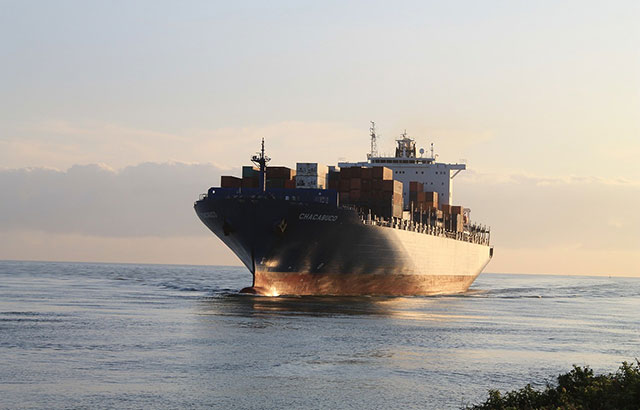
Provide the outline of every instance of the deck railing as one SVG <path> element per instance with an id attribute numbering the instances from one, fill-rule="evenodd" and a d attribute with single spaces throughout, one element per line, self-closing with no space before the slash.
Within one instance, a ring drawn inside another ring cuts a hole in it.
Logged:
<path id="1" fill-rule="evenodd" d="M 360 214 L 361 222 L 366 225 L 378 226 L 436 236 L 444 237 L 457 240 L 489 246 L 490 242 L 490 229 L 476 225 L 467 225 L 465 230 L 461 232 L 447 230 L 446 228 L 418 222 L 400 218 L 393 217 L 388 219 L 374 216 L 370 214 Z"/>

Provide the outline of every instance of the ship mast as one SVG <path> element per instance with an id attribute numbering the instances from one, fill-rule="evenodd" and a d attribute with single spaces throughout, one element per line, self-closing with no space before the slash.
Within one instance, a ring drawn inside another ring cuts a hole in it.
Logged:
<path id="1" fill-rule="evenodd" d="M 259 178 L 259 186 L 262 192 L 266 192 L 266 165 L 271 159 L 265 155 L 264 138 L 262 138 L 261 151 L 252 157 L 251 160 L 254 164 L 258 165 L 260 169 Z"/>
<path id="2" fill-rule="evenodd" d="M 375 122 L 371 121 L 370 133 L 371 141 L 371 150 L 369 156 L 370 159 L 378 156 L 377 149 L 377 135 L 375 129 Z"/>

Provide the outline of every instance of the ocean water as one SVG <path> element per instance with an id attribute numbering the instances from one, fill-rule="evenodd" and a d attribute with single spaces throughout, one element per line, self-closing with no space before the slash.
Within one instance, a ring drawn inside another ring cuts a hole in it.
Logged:
<path id="1" fill-rule="evenodd" d="M 467 294 L 454 296 L 392 298 L 262 297 L 239 295 L 237 291 L 251 282 L 250 273 L 240 267 L 18 262 L 1 261 L 0 266 L 0 408 L 306 408 L 458 408 L 485 400 L 488 388 L 515 389 L 530 383 L 538 387 L 576 365 L 589 365 L 598 372 L 615 371 L 622 361 L 640 357 L 640 279 L 597 277 L 481 274 Z"/>

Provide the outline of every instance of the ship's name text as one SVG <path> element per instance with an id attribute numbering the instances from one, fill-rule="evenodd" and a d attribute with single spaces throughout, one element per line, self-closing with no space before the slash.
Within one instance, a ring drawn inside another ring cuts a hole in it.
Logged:
<path id="1" fill-rule="evenodd" d="M 338 217 L 337 215 L 318 214 L 302 213 L 298 216 L 300 220 L 315 221 L 320 221 L 333 222 L 337 221 Z"/>

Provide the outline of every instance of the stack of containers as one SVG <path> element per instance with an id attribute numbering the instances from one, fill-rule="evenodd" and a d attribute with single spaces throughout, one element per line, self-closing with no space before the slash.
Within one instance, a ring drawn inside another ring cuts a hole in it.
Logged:
<path id="1" fill-rule="evenodd" d="M 451 229 L 461 233 L 464 229 L 464 208 L 461 206 L 451 206 Z"/>
<path id="2" fill-rule="evenodd" d="M 393 173 L 391 169 L 384 167 L 374 167 L 372 168 L 362 167 L 341 168 L 338 186 L 341 203 L 352 204 L 363 208 L 367 208 L 371 210 L 372 214 L 387 218 L 394 216 L 401 217 L 403 204 L 402 191 L 402 182 L 393 180 Z"/>
<path id="3" fill-rule="evenodd" d="M 258 188 L 259 182 L 259 170 L 252 166 L 242 166 L 242 188 Z"/>
<path id="4" fill-rule="evenodd" d="M 327 178 L 327 189 L 331 189 L 334 190 L 339 191 L 340 169 L 339 167 L 333 166 L 329 166 Z"/>
<path id="5" fill-rule="evenodd" d="M 295 182 L 293 179 L 295 171 L 286 167 L 267 167 L 266 174 L 266 188 L 295 188 Z M 242 166 L 242 178 L 239 185 L 243 188 L 259 188 L 259 169 L 252 166 Z"/>
<path id="6" fill-rule="evenodd" d="M 266 177 L 267 179 L 266 184 L 267 188 L 294 188 L 294 181 L 295 171 L 287 167 L 277 166 L 273 166 L 271 167 L 267 167 L 266 172 Z"/>
<path id="7" fill-rule="evenodd" d="M 464 229 L 464 208 L 461 206 L 453 206 L 446 204 L 442 204 L 441 206 L 443 214 L 444 227 L 449 230 L 458 232 L 462 232 Z"/>
<path id="8" fill-rule="evenodd" d="M 296 168 L 296 173 L 295 182 L 296 188 L 302 188 L 325 189 L 327 188 L 327 176 L 329 172 L 329 168 L 325 165 L 314 163 L 297 163 Z"/>
<path id="9" fill-rule="evenodd" d="M 413 208 L 415 221 L 421 218 L 422 221 L 429 221 L 436 226 L 438 221 L 442 221 L 443 215 L 443 211 L 438 209 L 438 192 L 424 191 L 424 184 L 416 181 L 410 181 L 410 204 Z M 447 214 L 450 214 L 450 209 L 445 207 Z M 422 212 L 422 217 L 420 216 L 420 212 Z"/>

